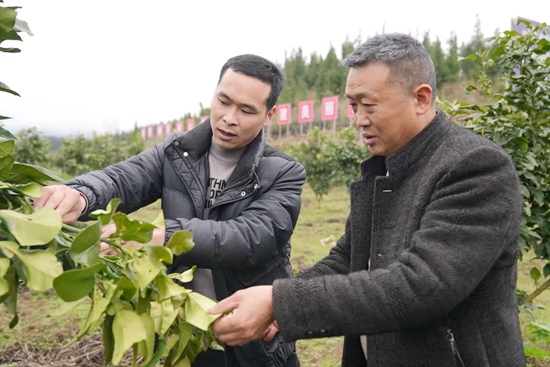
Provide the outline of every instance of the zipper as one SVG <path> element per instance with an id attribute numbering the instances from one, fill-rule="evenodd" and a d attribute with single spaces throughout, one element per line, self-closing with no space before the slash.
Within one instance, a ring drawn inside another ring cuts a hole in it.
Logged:
<path id="1" fill-rule="evenodd" d="M 454 336 L 451 330 L 452 329 L 447 329 L 447 333 L 449 338 L 450 344 L 453 354 L 454 354 L 456 363 L 458 367 L 466 367 L 460 355 L 457 344 L 454 338 Z"/>

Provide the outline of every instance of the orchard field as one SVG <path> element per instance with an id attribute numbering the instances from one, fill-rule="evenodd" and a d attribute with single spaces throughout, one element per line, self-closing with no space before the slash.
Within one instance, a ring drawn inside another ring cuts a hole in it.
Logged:
<path id="1" fill-rule="evenodd" d="M 33 367 L 38 366 L 64 367 L 75 366 L 100 366 L 103 354 L 99 331 L 70 346 L 65 346 L 77 332 L 78 328 L 84 317 L 84 307 L 62 316 L 55 316 L 55 311 L 62 305 L 55 293 L 37 294 L 26 292 L 21 297 L 18 303 L 21 321 L 12 331 L 7 327 L 11 317 L 3 307 L 0 313 L 0 365 Z M 318 203 L 311 189 L 305 185 L 303 195 L 302 212 L 292 240 L 293 248 L 291 258 L 295 272 L 303 271 L 327 254 L 330 248 L 343 232 L 349 206 L 347 189 L 341 187 L 333 189 Z M 299 356 L 303 367 L 331 367 L 338 366 L 342 347 L 342 338 L 327 338 L 298 341 Z M 521 313 L 522 328 L 525 342 L 534 344 L 550 351 L 550 333 L 546 333 L 540 328 L 533 328 L 528 317 Z M 527 255 L 519 264 L 518 288 L 530 292 L 535 289 L 535 285 L 529 274 L 534 262 Z M 159 213 L 159 204 L 155 203 L 133 214 L 132 218 L 153 221 Z M 550 329 L 550 308 L 534 312 L 537 323 Z M 550 293 L 546 291 L 536 298 L 535 304 L 539 306 L 550 306 Z M 550 361 L 532 359 L 532 366 L 550 366 Z M 121 365 L 129 367 L 131 360 L 128 355 Z"/>

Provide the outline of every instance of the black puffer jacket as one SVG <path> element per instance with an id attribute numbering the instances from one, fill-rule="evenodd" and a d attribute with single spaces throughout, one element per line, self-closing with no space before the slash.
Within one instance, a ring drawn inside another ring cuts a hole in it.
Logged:
<path id="1" fill-rule="evenodd" d="M 112 198 L 121 198 L 120 211 L 128 213 L 161 199 L 165 219 L 167 240 L 176 231 L 183 229 L 192 231 L 195 244 L 194 249 L 176 258 L 171 271 L 181 271 L 193 265 L 212 269 L 217 299 L 222 299 L 239 290 L 250 286 L 271 284 L 275 279 L 292 277 L 289 259 L 290 253 L 290 238 L 297 221 L 301 204 L 300 194 L 305 180 L 305 171 L 302 165 L 286 155 L 265 144 L 263 132 L 249 144 L 228 182 L 227 186 L 210 209 L 209 220 L 203 220 L 207 185 L 209 177 L 208 153 L 212 138 L 211 123 L 207 120 L 189 132 L 173 134 L 150 150 L 101 170 L 82 175 L 70 181 L 68 185 L 84 193 L 88 199 L 89 205 L 83 219 L 92 211 L 106 206 Z M 295 353 L 294 343 L 284 343 L 279 336 L 270 342 L 255 341 L 234 350 L 241 366 L 285 366 L 288 356 Z"/>

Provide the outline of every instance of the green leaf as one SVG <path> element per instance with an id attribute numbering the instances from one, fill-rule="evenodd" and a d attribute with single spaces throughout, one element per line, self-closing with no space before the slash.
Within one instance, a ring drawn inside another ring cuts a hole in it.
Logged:
<path id="1" fill-rule="evenodd" d="M 72 269 L 65 272 L 53 280 L 53 285 L 56 292 L 65 302 L 73 302 L 89 295 L 93 291 L 95 283 L 95 274 L 107 266 L 103 263 L 98 263 L 90 267 L 77 269 Z"/>
<path id="2" fill-rule="evenodd" d="M 132 266 L 134 270 L 138 286 L 140 290 L 144 291 L 147 287 L 160 272 L 161 269 L 157 266 L 147 257 L 143 257 L 135 259 L 135 260 Z"/>
<path id="3" fill-rule="evenodd" d="M 539 269 L 537 267 L 533 267 L 530 272 L 530 275 L 532 279 L 537 280 L 541 277 L 541 273 Z"/>
<path id="4" fill-rule="evenodd" d="M 164 211 L 160 210 L 159 213 L 152 223 L 154 225 L 159 228 L 164 228 L 165 226 L 165 224 L 163 212 Z"/>
<path id="5" fill-rule="evenodd" d="M 146 245 L 145 248 L 146 252 L 149 257 L 156 265 L 160 267 L 164 267 L 164 263 L 172 264 L 173 259 L 173 255 L 171 251 L 164 246 L 152 245 Z"/>
<path id="6" fill-rule="evenodd" d="M 196 265 L 182 273 L 172 273 L 168 275 L 170 278 L 179 280 L 180 282 L 185 283 L 191 282 L 193 280 L 195 269 L 196 271 L 197 266 Z"/>
<path id="7" fill-rule="evenodd" d="M 10 155 L 9 155 L 2 158 L 0 158 L 0 181 L 6 181 L 8 178 L 13 168 L 14 162 L 14 158 Z"/>
<path id="8" fill-rule="evenodd" d="M 9 259 L 5 258 L 0 258 L 0 296 L 2 296 L 8 293 L 10 289 L 8 281 L 4 277 L 6 274 L 9 268 L 11 263 Z"/>
<path id="9" fill-rule="evenodd" d="M 34 182 L 29 183 L 20 185 L 9 185 L 12 190 L 20 192 L 25 195 L 36 198 L 40 197 L 42 194 L 42 185 L 39 184 Z"/>
<path id="10" fill-rule="evenodd" d="M 159 296 L 158 300 L 160 301 L 171 298 L 180 296 L 187 293 L 190 293 L 191 291 L 179 285 L 172 280 L 172 278 L 162 275 L 161 275 L 156 278 L 156 289 Z"/>
<path id="11" fill-rule="evenodd" d="M 12 30 L 15 24 L 17 13 L 13 8 L 9 7 L 3 7 L 1 8 L 0 9 L 0 35 L 9 31 Z"/>
<path id="12" fill-rule="evenodd" d="M 0 303 L 4 304 L 9 312 L 10 312 L 14 315 L 8 327 L 12 328 L 16 326 L 19 320 L 17 312 L 17 300 L 19 284 L 18 279 L 16 272 L 15 266 L 11 265 L 4 276 L 4 280 L 6 280 L 9 288 L 9 291 L 3 295 L 0 295 Z"/>
<path id="13" fill-rule="evenodd" d="M 174 233 L 168 242 L 165 246 L 166 247 L 171 249 L 173 253 L 177 256 L 183 253 L 190 251 L 194 246 L 193 237 L 191 232 L 186 230 L 182 230 Z"/>
<path id="14" fill-rule="evenodd" d="M 96 210 L 89 214 L 90 218 L 95 218 L 100 220 L 102 225 L 106 225 L 110 223 L 111 219 L 115 213 L 117 208 L 121 202 L 121 198 L 113 198 L 108 204 L 106 208 L 106 210 Z"/>
<path id="15" fill-rule="evenodd" d="M 3 158 L 12 154 L 14 149 L 14 140 L 9 139 L 11 140 L 0 140 L 0 158 Z"/>
<path id="16" fill-rule="evenodd" d="M 21 96 L 18 93 L 11 89 L 5 84 L 1 82 L 0 83 L 0 92 L 4 92 L 9 93 L 16 96 Z"/>
<path id="17" fill-rule="evenodd" d="M 126 214 L 120 212 L 113 215 L 112 219 L 116 226 L 117 230 L 114 236 L 120 236 L 122 240 L 127 241 L 136 241 L 142 243 L 148 243 L 152 237 L 153 231 L 156 227 L 150 223 L 138 220 L 130 220 Z"/>
<path id="18" fill-rule="evenodd" d="M 104 320 L 102 328 L 102 338 L 104 350 L 104 366 L 108 366 L 112 361 L 113 354 L 114 350 L 114 344 L 113 323 L 114 316 L 107 315 Z"/>
<path id="19" fill-rule="evenodd" d="M 8 229 L 14 238 L 18 241 L 21 246 L 33 246 L 46 244 L 55 238 L 61 229 L 62 225 L 62 220 L 60 215 L 54 209 L 43 207 L 36 212 L 31 214 L 25 214 L 9 210 L 0 210 L 0 219 Z"/>
<path id="20" fill-rule="evenodd" d="M 549 276 L 550 276 L 550 263 L 548 263 L 544 266 L 543 270 L 543 274 L 545 278 Z"/>
<path id="21" fill-rule="evenodd" d="M 536 359 L 537 360 L 541 360 L 544 358 L 550 357 L 550 352 L 547 351 L 539 348 L 533 345 L 528 344 L 524 346 L 524 353 L 526 357 L 531 357 Z"/>
<path id="22" fill-rule="evenodd" d="M 128 351 L 133 345 L 146 339 L 147 337 L 147 333 L 141 317 L 132 311 L 126 310 L 121 310 L 115 314 L 112 327 L 114 338 L 114 348 L 112 362 L 116 366 L 120 363 L 126 351 Z"/>
<path id="23" fill-rule="evenodd" d="M 141 355 L 144 359 L 144 363 L 148 363 L 154 355 L 155 339 L 155 332 L 154 321 L 148 314 L 144 313 L 139 315 L 142 321 L 145 330 L 146 336 L 145 340 L 139 342 L 137 351 L 138 355 Z"/>
<path id="24" fill-rule="evenodd" d="M 15 162 L 11 171 L 8 181 L 12 183 L 44 182 L 45 183 L 52 182 L 59 183 L 63 183 L 66 181 L 44 168 L 30 164 L 26 164 Z"/>
<path id="25" fill-rule="evenodd" d="M 210 314 L 206 311 L 217 303 L 215 301 L 200 294 L 195 292 L 190 292 L 188 296 L 187 300 L 185 304 L 185 313 L 186 321 L 198 328 L 202 330 L 208 330 L 209 325 L 218 318 L 222 314 Z"/>
<path id="26" fill-rule="evenodd" d="M 12 139 L 17 140 L 17 139 L 12 133 L 5 129 L 1 126 L 0 127 L 0 137 L 7 139 Z M 5 117 L 3 118 L 0 119 L 10 119 Z"/>
<path id="27" fill-rule="evenodd" d="M 17 243 L 9 241 L 0 241 L 0 248 L 13 253 L 24 265 L 24 274 L 27 280 L 27 288 L 37 291 L 42 292 L 52 288 L 53 280 L 63 273 L 62 263 L 58 262 L 55 255 L 41 250 L 32 252 L 21 251 L 19 246 Z"/>
<path id="28" fill-rule="evenodd" d="M 81 231 L 75 238 L 68 253 L 75 262 L 89 266 L 94 264 L 99 260 L 101 230 L 99 222 L 95 222 Z"/>
<path id="29" fill-rule="evenodd" d="M 9 47 L 11 48 L 0 47 L 0 52 L 13 53 L 17 53 L 21 52 L 21 49 L 17 48 Z"/>
<path id="30" fill-rule="evenodd" d="M 155 328 L 155 332 L 160 335 L 164 335 L 170 327 L 176 318 L 178 314 L 178 309 L 174 307 L 173 302 L 169 299 L 159 302 L 151 301 L 150 315 L 153 320 Z"/>

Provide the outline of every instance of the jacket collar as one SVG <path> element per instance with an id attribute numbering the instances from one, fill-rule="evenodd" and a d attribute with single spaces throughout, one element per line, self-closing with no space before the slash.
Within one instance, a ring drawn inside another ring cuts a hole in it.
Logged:
<path id="1" fill-rule="evenodd" d="M 175 138 L 173 143 L 177 141 L 177 149 L 188 153 L 188 157 L 191 161 L 195 162 L 209 151 L 212 139 L 212 130 L 209 117 L 193 129 Z M 252 173 L 259 163 L 263 154 L 265 146 L 265 137 L 262 129 L 255 139 L 249 143 L 231 176 L 228 182 L 236 181 L 235 184 L 239 183 L 243 180 L 247 179 L 254 173 Z"/>
<path id="2" fill-rule="evenodd" d="M 386 175 L 386 171 L 391 176 L 399 176 L 406 173 L 410 167 L 411 167 L 432 151 L 436 149 L 440 141 L 452 126 L 446 115 L 441 111 L 437 109 L 435 118 L 417 135 L 401 149 L 388 157 L 374 156 L 363 162 L 361 166 L 363 177 L 370 175 Z"/>

